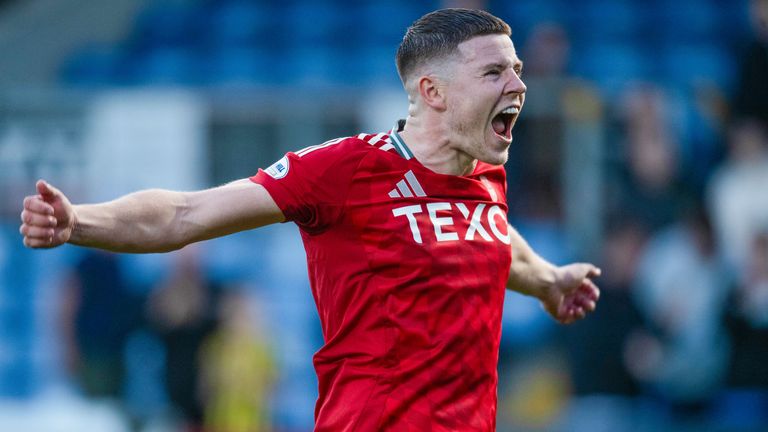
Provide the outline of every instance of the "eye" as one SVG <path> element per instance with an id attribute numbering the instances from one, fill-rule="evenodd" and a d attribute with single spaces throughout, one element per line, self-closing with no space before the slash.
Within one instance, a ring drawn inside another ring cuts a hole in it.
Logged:
<path id="1" fill-rule="evenodd" d="M 501 74 L 501 72 L 497 69 L 493 69 L 488 71 L 483 75 L 486 76 L 497 76 Z"/>
<path id="2" fill-rule="evenodd" d="M 522 76 L 523 72 L 522 68 L 515 68 L 514 70 L 517 76 L 520 77 Z"/>

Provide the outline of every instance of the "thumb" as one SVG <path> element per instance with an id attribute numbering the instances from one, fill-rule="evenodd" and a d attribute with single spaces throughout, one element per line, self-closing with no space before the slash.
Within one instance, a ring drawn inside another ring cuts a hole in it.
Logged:
<path id="1" fill-rule="evenodd" d="M 602 271 L 600 268 L 595 266 L 591 264 L 589 264 L 589 269 L 587 273 L 587 277 L 593 278 L 594 277 L 598 277 L 601 275 Z"/>
<path id="2" fill-rule="evenodd" d="M 41 179 L 37 181 L 36 186 L 37 191 L 42 197 L 44 201 L 49 202 L 56 198 L 58 195 L 58 190 L 49 184 L 45 181 Z"/>
<path id="3" fill-rule="evenodd" d="M 588 263 L 575 263 L 573 269 L 575 270 L 575 274 L 581 275 L 588 278 L 599 277 L 601 274 L 601 269 L 592 264 Z"/>

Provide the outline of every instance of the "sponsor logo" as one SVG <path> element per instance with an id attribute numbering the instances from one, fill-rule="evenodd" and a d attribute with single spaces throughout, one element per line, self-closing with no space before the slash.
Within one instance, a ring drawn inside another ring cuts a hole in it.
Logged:
<path id="1" fill-rule="evenodd" d="M 447 242 L 463 240 L 468 241 L 473 241 L 478 237 L 484 241 L 491 242 L 495 239 L 507 245 L 511 244 L 511 235 L 504 210 L 498 205 L 489 205 L 485 203 L 479 203 L 471 210 L 467 204 L 459 202 L 432 202 L 425 204 L 416 204 L 398 207 L 391 210 L 395 218 L 404 217 L 407 221 L 414 241 L 419 244 L 424 244 L 424 235 L 429 235 L 429 231 L 433 231 L 435 240 L 439 242 Z M 394 199 L 400 198 L 423 197 L 427 195 L 413 173 L 410 169 L 387 195 Z M 482 181 L 493 201 L 498 201 L 498 195 L 492 184 L 485 176 L 481 176 Z M 430 224 L 433 230 L 427 230 L 426 234 L 420 229 L 420 224 Z"/>
<path id="2" fill-rule="evenodd" d="M 490 242 L 495 238 L 505 244 L 511 244 L 511 235 L 504 210 L 498 204 L 488 207 L 486 203 L 478 203 L 474 209 L 470 209 L 465 203 L 433 202 L 425 205 L 417 204 L 395 208 L 391 211 L 396 218 L 404 216 L 408 222 L 413 239 L 416 243 L 423 244 L 423 233 L 419 226 L 419 221 L 428 220 L 437 242 L 459 241 L 461 237 L 459 232 L 455 229 L 456 221 L 455 215 L 459 217 L 460 225 L 465 225 L 466 229 L 463 234 L 463 240 L 472 241 L 479 236 L 482 240 Z M 424 213 L 426 207 L 427 218 L 418 215 Z M 458 210 L 458 216 L 454 210 Z"/>
<path id="3" fill-rule="evenodd" d="M 268 167 L 265 171 L 269 176 L 275 179 L 280 179 L 286 176 L 289 170 L 289 159 L 285 156 L 279 160 L 272 165 Z"/>

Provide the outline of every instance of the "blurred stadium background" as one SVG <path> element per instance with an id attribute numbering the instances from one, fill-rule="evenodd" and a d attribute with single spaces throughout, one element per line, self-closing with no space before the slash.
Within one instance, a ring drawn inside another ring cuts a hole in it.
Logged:
<path id="1" fill-rule="evenodd" d="M 603 267 L 603 298 L 593 318 L 569 327 L 555 326 L 532 300 L 511 293 L 506 304 L 500 366 L 499 431 L 768 431 L 768 1 L 764 0 L 509 0 L 472 1 L 234 0 L 6 0 L 0 1 L 0 431 L 309 431 L 317 389 L 310 359 L 322 339 L 305 273 L 304 254 L 295 227 L 278 226 L 216 240 L 169 255 L 117 256 L 68 247 L 38 253 L 23 249 L 17 229 L 21 202 L 41 176 L 62 188 L 76 203 L 110 199 L 141 187 L 202 188 L 248 176 L 291 150 L 363 131 L 383 131 L 405 114 L 406 100 L 395 71 L 393 55 L 407 25 L 426 12 L 442 6 L 482 7 L 510 22 L 517 50 L 526 64 L 527 101 L 508 162 L 510 219 L 538 250 L 552 261 L 595 260 Z"/>

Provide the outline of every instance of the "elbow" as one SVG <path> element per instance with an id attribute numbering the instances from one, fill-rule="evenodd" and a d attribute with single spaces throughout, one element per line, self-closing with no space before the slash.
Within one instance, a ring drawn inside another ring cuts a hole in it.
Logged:
<path id="1" fill-rule="evenodd" d="M 168 237 L 166 237 L 152 239 L 148 238 L 141 242 L 134 242 L 125 244 L 118 248 L 113 250 L 114 252 L 138 254 L 161 253 L 173 252 L 182 248 L 188 244 Z"/>
<path id="2" fill-rule="evenodd" d="M 190 204 L 188 194 L 180 193 L 173 216 L 165 225 L 165 228 L 161 234 L 164 238 L 160 241 L 162 252 L 169 252 L 181 249 L 189 244 L 202 240 L 201 232 L 203 227 L 196 223 L 193 208 Z"/>
<path id="3" fill-rule="evenodd" d="M 170 209 L 159 212 L 154 219 L 141 224 L 136 227 L 140 234 L 136 236 L 137 241 L 128 246 L 130 253 L 163 253 L 175 251 L 181 249 L 190 243 L 194 242 L 194 229 L 183 194 L 170 201 L 174 204 Z"/>

